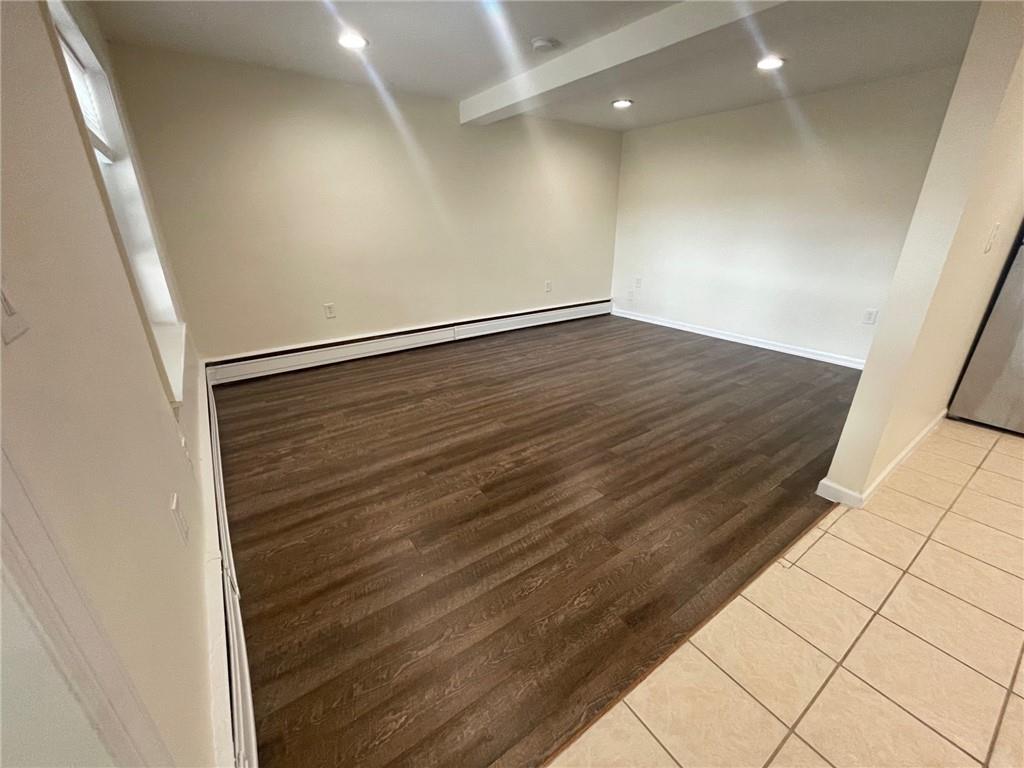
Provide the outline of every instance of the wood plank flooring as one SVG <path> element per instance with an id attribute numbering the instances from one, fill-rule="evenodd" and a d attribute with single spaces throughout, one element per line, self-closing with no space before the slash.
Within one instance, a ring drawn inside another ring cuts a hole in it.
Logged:
<path id="1" fill-rule="evenodd" d="M 225 487 L 254 691 L 261 766 L 538 766 L 624 694 L 829 506 L 812 493 L 827 469 L 859 375 L 856 371 L 606 315 L 216 387 Z"/>

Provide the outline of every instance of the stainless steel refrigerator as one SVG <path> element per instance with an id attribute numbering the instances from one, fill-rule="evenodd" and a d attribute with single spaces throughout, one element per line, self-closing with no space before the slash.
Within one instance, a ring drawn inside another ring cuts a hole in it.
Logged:
<path id="1" fill-rule="evenodd" d="M 1018 432 L 1024 434 L 1024 244 L 1014 255 L 972 351 L 949 408 L 951 416 Z"/>

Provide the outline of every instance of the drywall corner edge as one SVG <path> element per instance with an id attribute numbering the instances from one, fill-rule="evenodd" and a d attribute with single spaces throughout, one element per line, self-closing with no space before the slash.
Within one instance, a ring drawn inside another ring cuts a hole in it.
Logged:
<path id="1" fill-rule="evenodd" d="M 889 475 L 936 427 L 947 416 L 947 409 L 943 408 L 893 460 L 860 492 L 852 490 L 834 481 L 827 477 L 821 480 L 816 490 L 817 495 L 829 500 L 855 507 L 862 507 Z"/>
<path id="2" fill-rule="evenodd" d="M 816 495 L 831 501 L 839 503 L 851 507 L 862 507 L 867 497 L 849 489 L 839 484 L 832 481 L 828 478 L 824 478 L 819 483 L 816 490 Z"/>

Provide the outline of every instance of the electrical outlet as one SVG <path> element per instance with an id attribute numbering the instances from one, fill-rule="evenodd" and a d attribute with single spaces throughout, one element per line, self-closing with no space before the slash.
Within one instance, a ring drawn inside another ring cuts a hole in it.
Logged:
<path id="1" fill-rule="evenodd" d="M 627 292 L 627 304 L 632 307 L 634 303 L 634 290 L 630 288 Z"/>
<path id="2" fill-rule="evenodd" d="M 323 306 L 324 315 L 326 319 L 335 319 L 336 315 L 335 306 L 333 302 L 329 303 L 324 303 Z"/>
<path id="3" fill-rule="evenodd" d="M 634 285 L 636 289 L 640 289 L 642 286 L 642 278 L 640 277 L 636 277 L 634 283 Z"/>
<path id="4" fill-rule="evenodd" d="M 545 293 L 551 293 L 552 289 L 552 281 L 548 280 L 547 279 L 544 283 L 544 289 Z"/>
<path id="5" fill-rule="evenodd" d="M 862 323 L 866 325 L 876 325 L 878 318 L 879 310 L 875 308 L 868 308 L 870 309 L 865 309 L 862 318 Z"/>

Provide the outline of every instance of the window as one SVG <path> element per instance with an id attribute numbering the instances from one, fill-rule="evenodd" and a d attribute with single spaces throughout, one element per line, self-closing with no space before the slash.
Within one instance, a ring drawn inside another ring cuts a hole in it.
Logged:
<path id="1" fill-rule="evenodd" d="M 113 164 L 114 160 L 113 152 L 105 140 L 97 101 L 85 67 L 61 37 L 60 44 L 73 88 L 96 155 L 99 162 L 106 165 Z"/>
<path id="2" fill-rule="evenodd" d="M 128 262 L 129 276 L 136 288 L 159 372 L 170 400 L 180 403 L 183 387 L 185 340 L 185 327 L 180 317 L 169 271 L 165 267 L 113 88 L 96 52 L 104 45 L 102 39 L 90 40 L 82 30 L 93 27 L 78 24 L 74 14 L 83 12 L 77 3 L 49 0 L 48 5 L 58 36 L 71 85 L 94 151 Z"/>

